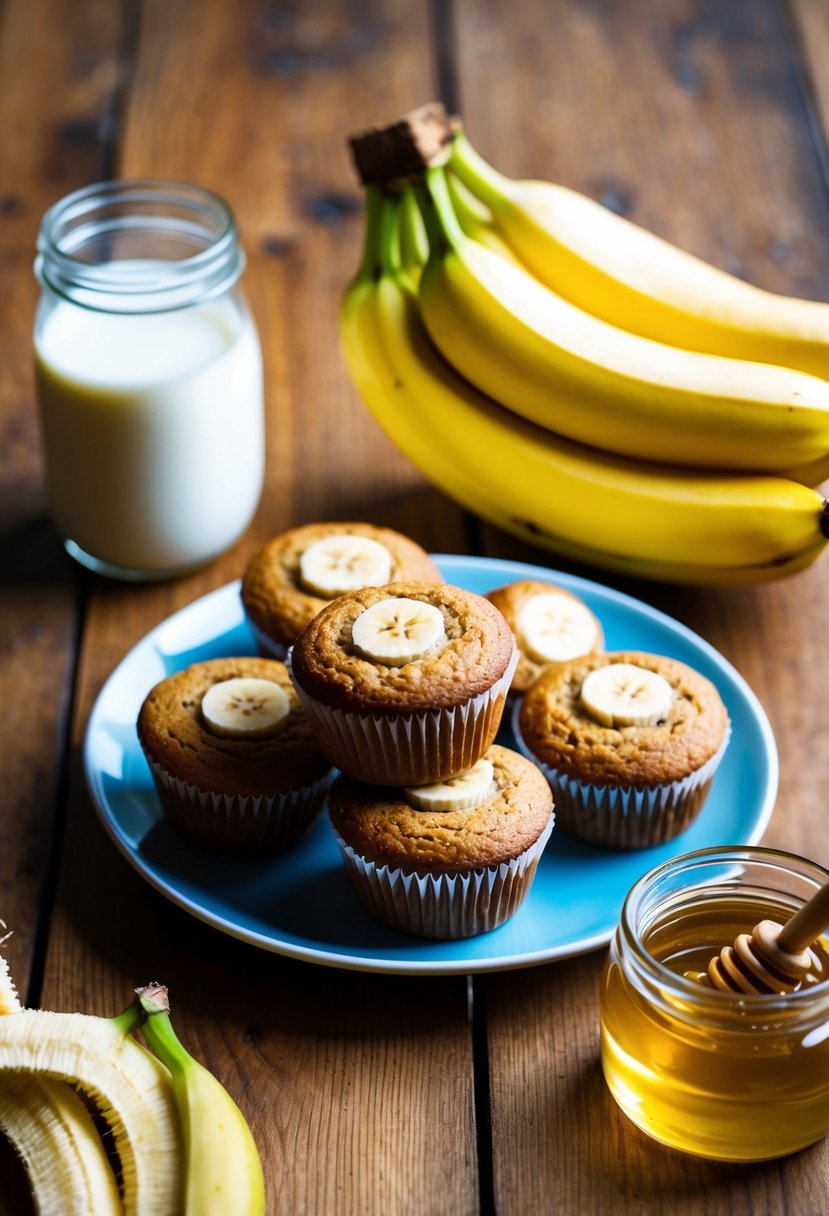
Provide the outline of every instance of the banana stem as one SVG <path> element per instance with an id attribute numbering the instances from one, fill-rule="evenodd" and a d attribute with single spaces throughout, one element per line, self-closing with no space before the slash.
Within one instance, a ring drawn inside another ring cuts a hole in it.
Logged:
<path id="1" fill-rule="evenodd" d="M 824 500 L 823 507 L 819 519 L 819 528 L 823 537 L 829 539 L 829 500 Z"/>
<path id="2" fill-rule="evenodd" d="M 458 132 L 453 141 L 449 165 L 461 180 L 476 196 L 493 209 L 504 196 L 511 193 L 512 181 L 491 166 L 473 148 L 463 132 Z"/>
<path id="3" fill-rule="evenodd" d="M 110 1019 L 111 1023 L 125 1036 L 140 1026 L 144 1018 L 144 1014 L 136 1001 L 132 1001 L 128 1007 L 120 1014 Z"/>
<path id="4" fill-rule="evenodd" d="M 400 253 L 402 265 L 409 272 L 420 270 L 428 262 L 429 250 L 429 243 L 414 190 L 409 188 L 404 191 L 399 204 L 400 229 Z"/>
<path id="5" fill-rule="evenodd" d="M 430 255 L 441 257 L 451 248 L 457 247 L 466 239 L 453 208 L 451 197 L 443 169 L 439 168 L 427 169 L 423 179 L 423 185 L 414 187 L 426 229 L 430 248 Z"/>
<path id="6" fill-rule="evenodd" d="M 354 282 L 377 281 L 381 273 L 379 257 L 381 224 L 387 196 L 376 186 L 368 186 L 365 191 L 365 221 L 363 251 L 361 261 Z"/>
<path id="7" fill-rule="evenodd" d="M 161 1061 L 173 1075 L 180 1074 L 194 1061 L 176 1035 L 169 1016 L 169 1001 L 166 987 L 158 985 L 150 985 L 136 990 L 137 1000 L 133 1003 L 142 1025 L 142 1032 Z"/>
<path id="8" fill-rule="evenodd" d="M 447 172 L 446 177 L 447 184 L 453 208 L 461 226 L 468 232 L 471 228 L 492 222 L 492 212 L 481 199 L 470 191 L 455 173 Z"/>
<path id="9" fill-rule="evenodd" d="M 383 199 L 383 206 L 380 214 L 377 244 L 379 249 L 377 278 L 390 271 L 398 271 L 401 267 L 401 240 L 399 216 L 400 205 L 398 196 L 386 195 Z"/>

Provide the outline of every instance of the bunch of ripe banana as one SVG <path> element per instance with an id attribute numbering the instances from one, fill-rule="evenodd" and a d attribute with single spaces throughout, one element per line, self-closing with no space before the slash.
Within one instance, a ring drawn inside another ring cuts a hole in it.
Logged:
<path id="1" fill-rule="evenodd" d="M 685 583 L 732 584 L 766 581 L 804 569 L 820 554 L 829 535 L 829 506 L 815 487 L 829 476 L 829 305 L 777 296 L 748 285 L 672 246 L 576 192 L 551 183 L 511 181 L 486 164 L 438 104 L 351 139 L 352 151 L 367 194 L 363 261 L 346 293 L 341 312 L 341 337 L 351 378 L 393 442 L 444 492 L 495 524 L 565 556 L 626 574 Z"/>
<path id="2" fill-rule="evenodd" d="M 36 1211 L 42 1216 L 180 1216 L 261 1216 L 266 1211 L 263 1174 L 257 1147 L 241 1112 L 218 1080 L 188 1053 L 177 1038 L 169 1018 L 166 990 L 155 985 L 140 989 L 131 1005 L 117 1018 L 22 1009 L 4 959 L 0 955 L 0 1016 L 0 1040 L 0 1131 L 10 1139 L 26 1167 Z M 153 1052 L 148 1051 L 131 1033 L 139 1028 Z M 108 1153 L 96 1123 L 106 1125 Z"/>

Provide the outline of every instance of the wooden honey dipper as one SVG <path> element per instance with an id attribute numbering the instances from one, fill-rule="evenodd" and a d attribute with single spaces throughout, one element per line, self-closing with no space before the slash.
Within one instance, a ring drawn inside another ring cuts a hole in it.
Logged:
<path id="1" fill-rule="evenodd" d="M 700 982 L 723 991 L 750 994 L 783 994 L 796 991 L 809 971 L 812 963 L 809 947 L 829 926 L 829 883 L 827 883 L 783 926 L 769 919 L 758 922 L 751 934 L 739 934 L 733 946 L 727 946 L 710 961 L 707 972 L 700 975 Z"/>

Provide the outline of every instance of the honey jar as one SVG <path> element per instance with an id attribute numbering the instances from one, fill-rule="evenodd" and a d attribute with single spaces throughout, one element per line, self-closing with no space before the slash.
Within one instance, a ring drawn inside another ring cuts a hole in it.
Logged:
<path id="1" fill-rule="evenodd" d="M 829 880 L 828 871 L 801 857 L 758 847 L 706 849 L 678 857 L 647 873 L 628 893 L 604 969 L 600 1005 L 602 1066 L 610 1092 L 624 1113 L 648 1135 L 674 1148 L 703 1157 L 734 1162 L 776 1158 L 798 1150 L 822 1138 L 829 1128 L 829 943 L 823 936 L 811 948 L 811 968 L 799 990 L 782 996 L 725 993 L 698 982 L 713 955 L 766 917 L 783 923 Z"/>

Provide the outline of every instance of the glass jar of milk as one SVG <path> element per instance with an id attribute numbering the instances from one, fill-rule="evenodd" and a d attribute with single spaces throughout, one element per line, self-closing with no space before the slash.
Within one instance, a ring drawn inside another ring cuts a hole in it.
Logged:
<path id="1" fill-rule="evenodd" d="M 204 564 L 231 546 L 247 527 L 259 502 L 264 474 L 264 421 L 261 353 L 256 329 L 238 284 L 244 263 L 236 222 L 224 200 L 195 186 L 155 181 L 115 181 L 83 188 L 55 204 L 42 219 L 35 270 L 42 287 L 34 329 L 36 377 L 49 500 L 54 521 L 70 555 L 100 573 L 127 579 L 150 579 L 180 574 Z"/>

